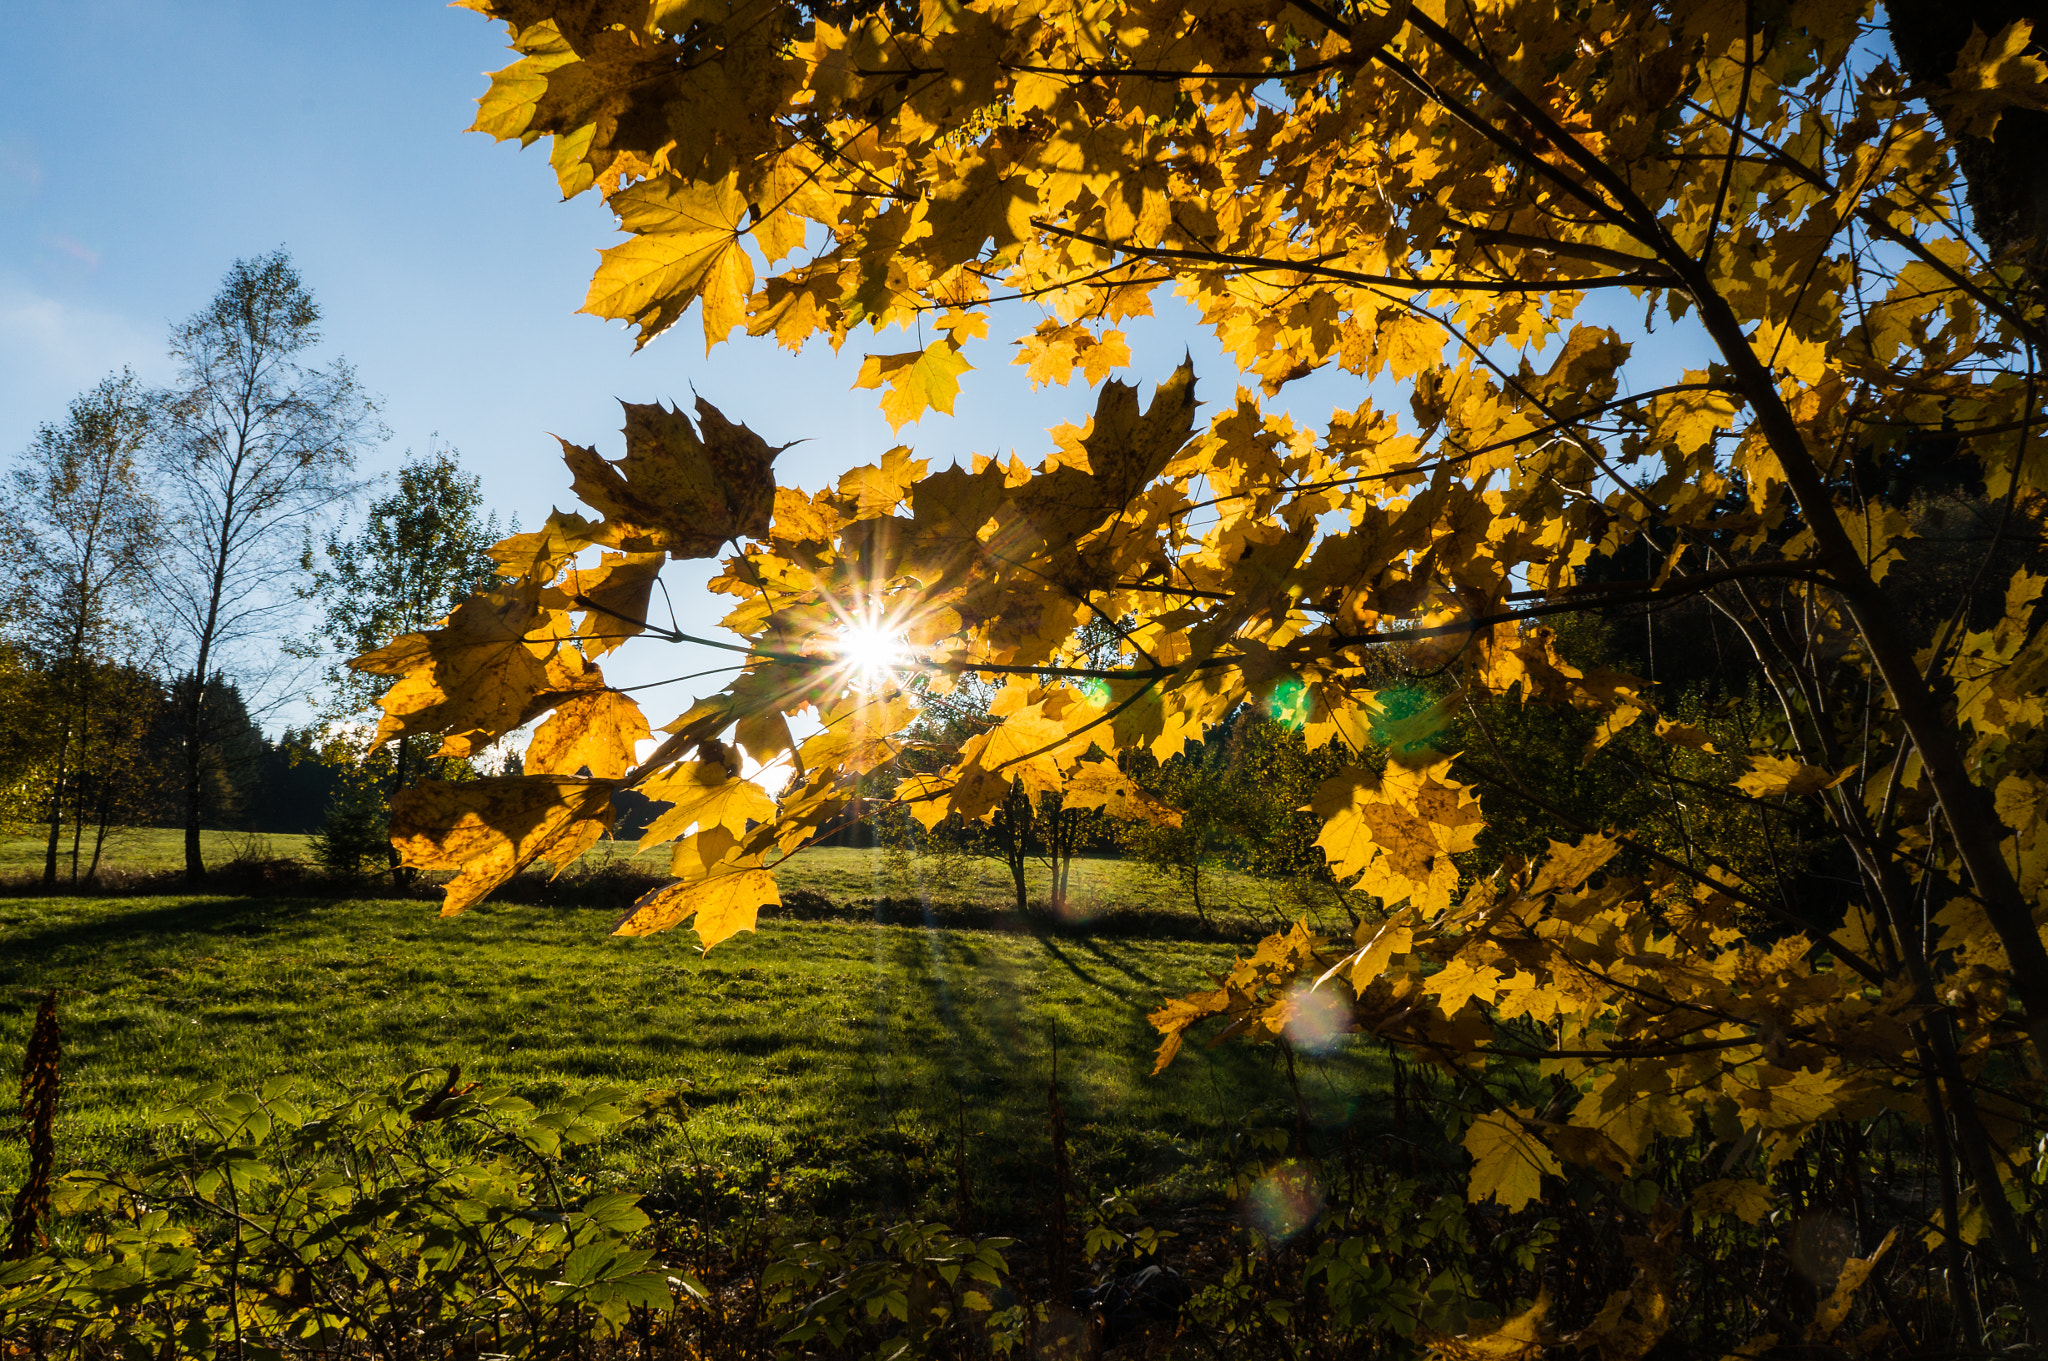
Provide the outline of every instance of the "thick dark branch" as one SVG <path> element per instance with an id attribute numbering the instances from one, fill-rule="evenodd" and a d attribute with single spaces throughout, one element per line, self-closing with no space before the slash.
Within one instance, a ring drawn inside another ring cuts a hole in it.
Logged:
<path id="1" fill-rule="evenodd" d="M 1452 623 L 1386 631 L 1367 634 L 1307 635 L 1303 642 L 1321 642 L 1337 648 L 1391 644 L 1477 632 L 1490 627 L 1558 614 L 1619 605 L 1659 603 L 1688 596 L 1753 573 L 1750 568 L 1675 578 L 1662 587 L 1619 595 L 1603 595 L 1597 600 L 1578 599 L 1557 601 L 1522 610 L 1477 617 Z M 1755 575 L 1793 576 L 1829 586 L 1828 579 L 1804 564 L 1759 564 Z"/>
<path id="2" fill-rule="evenodd" d="M 1676 1056 L 1686 1054 L 1762 1045 L 1763 1041 L 1754 1035 L 1732 1039 L 1658 1046 L 1642 1046 L 1623 1049 L 1593 1050 L 1518 1050 L 1495 1047 L 1473 1051 L 1483 1055 L 1532 1060 L 1554 1059 L 1615 1060 Z"/>
<path id="3" fill-rule="evenodd" d="M 1112 240 L 1063 228 L 1035 218 L 1034 225 L 1050 234 L 1116 251 L 1137 259 L 1174 259 L 1216 265 L 1239 272 L 1292 272 L 1370 287 L 1389 287 L 1411 292 L 1486 292 L 1500 294 L 1519 294 L 1612 287 L 1665 286 L 1673 281 L 1662 272 L 1547 280 L 1494 280 L 1467 278 L 1420 278 L 1370 274 L 1333 267 L 1316 260 L 1291 260 L 1229 254 L 1212 250 L 1144 246 Z"/>
<path id="4" fill-rule="evenodd" d="M 1688 592 L 1706 589 L 1725 582 L 1760 577 L 1793 577 L 1824 585 L 1829 584 L 1815 559 L 1796 559 L 1791 561 L 1756 563 L 1671 578 L 1661 588 L 1649 581 L 1607 582 L 1589 583 L 1550 590 L 1507 593 L 1503 598 L 1510 601 L 1562 596 L 1579 596 L 1645 588 L 1660 592 L 1675 586 L 1684 586 Z"/>
<path id="5" fill-rule="evenodd" d="M 1109 65 L 1065 67 L 1043 66 L 1025 63 L 999 62 L 998 68 L 1007 72 L 1069 77 L 1082 81 L 1100 78 L 1131 78 L 1180 81 L 1186 80 L 1249 81 L 1287 80 L 1358 65 L 1356 58 L 1341 58 L 1315 62 L 1304 66 L 1271 68 L 1245 71 L 1181 70 Z M 900 68 L 855 68 L 857 75 L 873 78 L 896 78 L 910 76 L 947 74 L 943 69 L 909 66 Z"/>
<path id="6" fill-rule="evenodd" d="M 1565 241 L 1520 233 L 1470 227 L 1471 234 L 1482 243 L 1524 249 L 1540 253 L 1567 257 L 1626 270 L 1661 270 L 1660 262 L 1652 258 L 1584 243 Z"/>

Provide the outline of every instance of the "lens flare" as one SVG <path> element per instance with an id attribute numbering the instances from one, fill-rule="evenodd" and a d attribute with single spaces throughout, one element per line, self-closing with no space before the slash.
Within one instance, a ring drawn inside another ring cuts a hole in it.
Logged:
<path id="1" fill-rule="evenodd" d="M 1310 694 L 1305 684 L 1296 678 L 1286 677 L 1276 684 L 1268 699 L 1268 713 L 1279 724 L 1297 731 L 1306 725 L 1312 707 Z"/>
<path id="2" fill-rule="evenodd" d="M 1322 1192 L 1313 1177 L 1305 1168 L 1280 1166 L 1256 1181 L 1241 1202 L 1241 1212 L 1247 1225 L 1278 1244 L 1290 1239 L 1313 1222 L 1323 1206 Z"/>
<path id="3" fill-rule="evenodd" d="M 1350 1009 L 1333 988 L 1314 989 L 1304 987 L 1296 990 L 1290 998 L 1290 1011 L 1284 1023 L 1284 1032 L 1289 1042 L 1302 1051 L 1318 1055 L 1329 1053 L 1341 1045 L 1349 1032 L 1351 1019 Z"/>

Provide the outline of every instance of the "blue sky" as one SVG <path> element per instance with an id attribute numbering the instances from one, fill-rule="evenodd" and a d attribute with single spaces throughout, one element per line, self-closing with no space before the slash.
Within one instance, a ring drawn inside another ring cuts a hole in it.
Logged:
<path id="1" fill-rule="evenodd" d="M 478 15 L 425 0 L 363 0 L 321 7 L 289 0 L 17 0 L 10 8 L 10 80 L 0 84 L 0 454 L 12 456 L 79 391 L 122 364 L 157 382 L 173 376 L 162 345 L 169 323 L 201 307 L 233 259 L 286 245 L 324 308 L 325 354 L 346 356 L 384 403 L 393 438 L 370 456 L 372 470 L 387 470 L 438 435 L 482 475 L 490 505 L 531 525 L 570 499 L 553 432 L 618 455 L 619 400 L 689 402 L 693 388 L 776 443 L 804 439 L 778 462 L 778 479 L 814 487 L 902 442 L 936 461 L 1013 448 L 1035 462 L 1050 424 L 1084 417 L 1094 397 L 1079 387 L 1032 392 L 999 336 L 972 348 L 955 419 L 934 415 L 894 436 L 875 408 L 875 393 L 850 389 L 861 355 L 814 346 L 800 356 L 745 338 L 705 358 L 694 316 L 636 355 L 624 329 L 577 313 L 598 248 L 618 239 L 596 195 L 561 203 L 543 154 L 464 132 L 489 71 L 506 62 L 501 30 Z M 1191 345 L 1209 401 L 1227 400 L 1235 376 L 1181 314 L 1129 326 L 1143 384 L 1165 375 Z M 607 666 L 628 683 L 697 668 L 692 659 L 644 650 Z M 671 593 L 700 628 L 719 611 L 691 586 L 706 574 L 688 564 L 669 569 Z M 1320 424 L 1341 391 L 1295 406 Z"/>
<path id="2" fill-rule="evenodd" d="M 892 433 L 868 391 L 853 391 L 860 337 L 837 356 L 820 344 L 799 355 L 747 338 L 705 356 L 694 314 L 638 354 L 622 327 L 577 314 L 597 249 L 618 239 L 596 195 L 561 203 L 541 146 L 525 151 L 464 131 L 489 72 L 507 61 L 500 29 L 474 13 L 427 0 L 362 0 L 320 7 L 296 0 L 13 0 L 8 81 L 0 84 L 0 456 L 12 456 L 79 391 L 122 364 L 157 382 L 173 376 L 163 348 L 167 325 L 204 305 L 233 259 L 286 245 L 324 308 L 327 355 L 345 355 L 383 399 L 393 439 L 370 455 L 370 470 L 388 470 L 436 437 L 458 449 L 501 517 L 536 525 L 552 506 L 573 504 L 552 432 L 618 455 L 619 400 L 689 402 L 694 389 L 774 443 L 803 440 L 777 463 L 778 480 L 815 487 L 903 442 L 938 466 L 976 451 L 1040 456 L 1049 424 L 1084 418 L 1095 397 L 1080 386 L 1031 391 L 1006 342 L 1032 325 L 1032 316 L 998 317 L 990 340 L 972 345 L 956 411 Z M 1127 325 L 1137 363 L 1129 378 L 1149 386 L 1192 349 L 1206 402 L 1228 401 L 1237 377 L 1189 315 L 1160 293 L 1161 316 Z M 1286 406 L 1307 425 L 1364 399 L 1362 383 L 1329 369 L 1289 388 Z M 709 664 L 666 648 L 638 648 L 606 663 L 614 681 L 636 684 Z M 723 609 L 697 589 L 709 568 L 680 563 L 665 577 L 687 627 L 706 628 Z M 882 337 L 870 349 L 908 350 L 909 339 Z"/>

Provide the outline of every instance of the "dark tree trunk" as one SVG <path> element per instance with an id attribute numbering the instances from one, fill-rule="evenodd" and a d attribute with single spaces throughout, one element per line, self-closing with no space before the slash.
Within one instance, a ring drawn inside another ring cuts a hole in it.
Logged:
<path id="1" fill-rule="evenodd" d="M 94 849 L 84 882 L 89 886 L 96 884 L 98 870 L 101 864 L 113 802 L 114 780 L 111 776 L 101 782 Z"/>
<path id="2" fill-rule="evenodd" d="M 1016 909 L 1020 915 L 1028 910 L 1028 896 L 1024 871 L 1029 852 L 1028 837 L 1031 819 L 1030 798 L 1020 782 L 1013 782 L 1005 801 L 1000 820 L 1004 831 L 1003 851 L 1013 880 Z"/>
<path id="3" fill-rule="evenodd" d="M 394 776 L 392 788 L 392 800 L 407 787 L 409 776 L 409 739 L 402 736 L 397 739 Z M 415 882 L 417 871 L 402 865 L 396 845 L 390 842 L 388 836 L 386 850 L 388 867 L 394 886 L 403 887 Z"/>
<path id="4" fill-rule="evenodd" d="M 1977 235 L 1998 255 L 2027 247 L 2023 258 L 2037 288 L 2048 279 L 2048 112 L 2008 108 L 1991 138 L 1958 137 L 1957 154 Z M 1890 36 L 1906 77 L 1914 86 L 1929 87 L 1936 111 L 1959 54 L 1975 27 L 1991 38 L 2015 20 L 2032 19 L 2036 46 L 2048 40 L 2048 4 L 2040 0 L 1895 0 L 1887 6 Z"/>
<path id="5" fill-rule="evenodd" d="M 56 887 L 64 792 L 71 733 L 68 722 L 60 739 L 54 779 L 50 797 L 50 808 L 43 885 L 48 890 Z"/>
<path id="6" fill-rule="evenodd" d="M 1054 912 L 1064 912 L 1067 908 L 1070 873 L 1078 838 L 1079 815 L 1056 801 L 1045 819 L 1046 827 L 1045 841 L 1050 873 L 1049 894 Z"/>
<path id="7" fill-rule="evenodd" d="M 82 768 L 74 779 L 75 791 L 73 810 L 73 837 L 70 853 L 70 881 L 74 889 L 78 883 L 83 828 L 85 824 L 88 792 Z"/>
<path id="8" fill-rule="evenodd" d="M 204 669 L 195 674 L 191 696 L 186 705 L 183 782 L 185 871 L 188 882 L 198 883 L 204 880 L 206 873 L 201 847 L 202 729 L 204 718 Z M 203 668 L 206 649 L 202 644 L 201 659 Z"/>

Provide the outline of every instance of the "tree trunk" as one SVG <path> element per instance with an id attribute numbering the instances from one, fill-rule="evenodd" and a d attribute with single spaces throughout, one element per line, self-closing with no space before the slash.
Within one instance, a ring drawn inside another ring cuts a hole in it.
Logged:
<path id="1" fill-rule="evenodd" d="M 397 746 L 392 794 L 392 800 L 407 787 L 408 771 L 409 739 L 401 735 L 397 740 Z M 391 843 L 387 837 L 387 862 L 394 886 L 403 887 L 411 884 L 417 877 L 417 871 L 400 864 L 400 856 L 395 843 Z"/>
<path id="2" fill-rule="evenodd" d="M 1973 229 L 1995 255 L 2024 250 L 2023 263 L 2038 287 L 2043 281 L 2048 261 L 2048 159 L 2048 114 L 2030 108 L 2006 109 L 1991 137 L 1957 136 L 1956 161 L 1965 179 Z M 1890 37 L 1904 73 L 1915 86 L 1934 87 L 1931 101 L 1939 111 L 1943 106 L 1942 92 L 1974 27 L 1991 38 L 2015 20 L 2030 19 L 2035 23 L 2034 42 L 2048 40 L 2048 8 L 2035 0 L 1890 0 L 1886 7 Z"/>
<path id="3" fill-rule="evenodd" d="M 101 864 L 112 805 L 114 783 L 111 777 L 102 781 L 100 793 L 95 841 L 91 862 L 85 876 L 85 883 L 89 886 L 96 884 L 98 870 Z"/>
<path id="4" fill-rule="evenodd" d="M 1030 798 L 1019 782 L 1014 782 L 1006 798 L 1002 819 L 1006 834 L 1003 848 L 1013 881 L 1016 909 L 1020 915 L 1028 911 L 1028 896 L 1025 875 L 1025 866 L 1028 856 L 1028 832 L 1030 821 Z"/>
<path id="5" fill-rule="evenodd" d="M 1049 817 L 1046 840 L 1050 873 L 1049 893 L 1053 910 L 1062 914 L 1068 909 L 1070 873 L 1076 846 L 1079 815 L 1060 806 L 1054 808 Z"/>
<path id="6" fill-rule="evenodd" d="M 200 651 L 200 669 L 195 672 L 191 696 L 186 705 L 186 724 L 184 760 L 184 843 L 186 880 L 190 883 L 200 883 L 206 878 L 206 871 L 201 848 L 201 794 L 203 765 L 202 761 L 205 681 L 204 676 L 208 640 L 202 640 Z"/>
<path id="7" fill-rule="evenodd" d="M 44 889 L 54 889 L 57 882 L 57 868 L 65 781 L 71 731 L 68 722 L 60 738 L 54 779 L 50 797 L 50 808 L 43 882 Z"/>
<path id="8" fill-rule="evenodd" d="M 86 811 L 87 793 L 83 769 L 74 779 L 75 788 L 73 826 L 73 838 L 70 854 L 70 883 L 75 888 L 79 881 L 79 865 Z"/>

